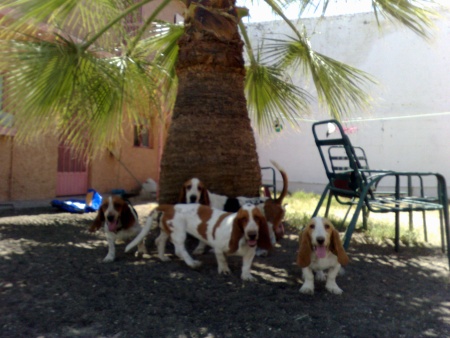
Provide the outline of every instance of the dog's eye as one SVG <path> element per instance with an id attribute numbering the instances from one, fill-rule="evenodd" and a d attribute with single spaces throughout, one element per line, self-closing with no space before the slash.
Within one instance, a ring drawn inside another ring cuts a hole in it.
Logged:
<path id="1" fill-rule="evenodd" d="M 325 224 L 325 229 L 328 229 L 326 230 L 330 229 L 330 225 L 329 224 Z"/>
<path id="2" fill-rule="evenodd" d="M 190 190 L 192 186 L 191 185 L 187 185 L 186 188 L 188 190 Z"/>
<path id="3" fill-rule="evenodd" d="M 310 229 L 315 229 L 315 224 L 311 224 L 310 227 Z"/>
<path id="4" fill-rule="evenodd" d="M 200 191 L 202 190 L 202 187 L 198 187 L 197 190 Z"/>

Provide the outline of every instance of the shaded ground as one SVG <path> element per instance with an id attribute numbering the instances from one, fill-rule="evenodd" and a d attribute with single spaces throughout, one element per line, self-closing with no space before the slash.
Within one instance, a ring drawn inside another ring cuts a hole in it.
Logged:
<path id="1" fill-rule="evenodd" d="M 297 337 L 412 337 L 429 336 L 442 337 L 450 335 L 450 296 L 447 258 L 439 250 L 422 248 L 404 248 L 396 255 L 391 247 L 354 242 L 349 251 L 351 262 L 343 276 L 338 277 L 337 283 L 345 292 L 340 296 L 329 294 L 322 284 L 317 284 L 315 296 L 308 296 L 298 293 L 301 282 L 301 271 L 294 264 L 297 247 L 297 234 L 291 230 L 269 257 L 254 259 L 253 270 L 258 282 L 241 282 L 240 277 L 241 260 L 236 257 L 229 258 L 232 275 L 218 276 L 214 256 L 208 253 L 200 258 L 205 264 L 198 270 L 192 270 L 178 259 L 163 263 L 156 258 L 153 233 L 146 244 L 153 256 L 149 259 L 139 259 L 123 252 L 125 245 L 119 245 L 116 262 L 108 264 L 100 263 L 108 250 L 102 233 L 91 234 L 86 231 L 95 214 L 76 215 L 44 209 L 46 213 L 34 215 L 4 215 L 0 219 L 0 337 Z M 149 210 L 150 205 L 139 205 L 137 209 L 143 223 Z"/>

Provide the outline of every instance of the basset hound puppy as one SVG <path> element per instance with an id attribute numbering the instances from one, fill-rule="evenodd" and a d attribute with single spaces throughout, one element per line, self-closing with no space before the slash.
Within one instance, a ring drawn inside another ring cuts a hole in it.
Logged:
<path id="1" fill-rule="evenodd" d="M 232 198 L 222 195 L 214 194 L 208 190 L 200 179 L 196 178 L 192 178 L 184 183 L 179 196 L 178 203 L 198 203 L 225 211 L 236 212 L 239 208 L 248 203 L 256 205 L 264 215 L 269 226 L 269 231 L 271 239 L 273 245 L 284 236 L 284 227 L 282 222 L 284 217 L 285 211 L 283 201 L 288 192 L 288 178 L 286 172 L 274 161 L 270 161 L 280 173 L 283 180 L 283 189 L 278 197 L 274 199 L 267 197 L 241 197 Z M 205 248 L 204 244 L 200 243 L 193 253 L 198 254 L 203 253 Z M 267 250 L 262 249 L 258 249 L 257 256 L 267 255 Z"/>
<path id="2" fill-rule="evenodd" d="M 330 293 L 339 294 L 343 292 L 336 283 L 336 278 L 342 266 L 348 264 L 349 259 L 342 245 L 338 232 L 328 219 L 320 217 L 314 217 L 304 229 L 300 235 L 299 244 L 299 249 L 297 257 L 297 264 L 302 268 L 304 283 L 300 289 L 300 293 L 309 294 L 314 294 L 314 272 L 316 272 L 316 279 L 326 282 L 326 288 Z M 328 270 L 327 276 L 325 278 L 323 271 Z"/>
<path id="3" fill-rule="evenodd" d="M 248 281 L 255 281 L 250 271 L 255 254 L 257 246 L 269 250 L 271 246 L 266 220 L 258 208 L 253 205 L 244 205 L 235 213 L 229 213 L 199 204 L 178 204 L 174 205 L 160 205 L 153 210 L 147 220 L 146 224 L 140 233 L 126 248 L 126 252 L 142 241 L 152 228 L 160 227 L 161 233 L 155 241 L 159 258 L 163 261 L 170 260 L 165 254 L 166 243 L 169 238 L 175 247 L 175 253 L 179 258 L 183 259 L 188 266 L 195 268 L 200 266 L 201 262 L 192 258 L 185 248 L 185 241 L 188 234 L 193 236 L 203 243 L 212 247 L 217 260 L 219 274 L 229 274 L 230 270 L 227 263 L 226 255 L 233 255 L 242 256 L 243 260 L 241 279 Z"/>
<path id="4" fill-rule="evenodd" d="M 108 253 L 102 262 L 112 262 L 115 258 L 115 244 L 116 240 L 128 240 L 136 236 L 141 231 L 141 227 L 138 220 L 138 216 L 136 212 L 129 202 L 118 196 L 111 196 L 103 200 L 104 201 L 99 209 L 97 215 L 89 229 L 90 232 L 94 232 L 98 230 L 103 226 L 108 246 Z M 138 246 L 138 252 L 142 254 L 147 254 L 147 253 L 144 241 L 141 241 Z"/>

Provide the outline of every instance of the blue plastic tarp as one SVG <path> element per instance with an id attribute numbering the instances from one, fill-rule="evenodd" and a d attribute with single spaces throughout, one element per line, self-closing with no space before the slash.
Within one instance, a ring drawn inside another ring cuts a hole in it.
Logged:
<path id="1" fill-rule="evenodd" d="M 72 213 L 78 213 L 95 212 L 100 208 L 102 200 L 102 196 L 97 192 L 93 189 L 89 189 L 85 200 L 79 199 L 75 199 L 61 200 L 55 199 L 51 201 L 51 205 L 61 210 L 66 211 Z"/>

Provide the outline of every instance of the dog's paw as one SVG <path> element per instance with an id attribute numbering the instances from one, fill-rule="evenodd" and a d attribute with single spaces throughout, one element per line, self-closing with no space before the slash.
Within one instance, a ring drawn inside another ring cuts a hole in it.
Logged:
<path id="1" fill-rule="evenodd" d="M 103 260 L 104 263 L 109 263 L 114 261 L 115 257 L 113 256 L 111 256 L 107 255 Z"/>
<path id="2" fill-rule="evenodd" d="M 315 279 L 322 282 L 326 280 L 326 275 L 323 271 L 319 270 L 320 271 L 317 271 L 315 275 Z"/>
<path id="3" fill-rule="evenodd" d="M 194 269 L 195 269 L 199 268 L 202 264 L 202 262 L 197 260 L 193 260 L 191 264 L 189 266 Z"/>
<path id="4" fill-rule="evenodd" d="M 304 283 L 306 284 L 303 284 L 299 291 L 300 293 L 304 294 L 313 295 L 314 293 L 314 286 L 308 285 L 310 284 Z"/>
<path id="5" fill-rule="evenodd" d="M 326 288 L 330 293 L 339 295 L 343 293 L 343 290 L 339 288 L 337 284 L 335 283 L 327 283 L 326 286 Z"/>
<path id="6" fill-rule="evenodd" d="M 170 261 L 171 260 L 168 256 L 162 255 L 160 255 L 158 256 L 161 261 L 166 262 Z"/>
<path id="7" fill-rule="evenodd" d="M 247 274 L 243 274 L 241 275 L 241 279 L 245 281 L 248 281 L 252 282 L 257 281 L 257 279 L 249 273 Z"/>
<path id="8" fill-rule="evenodd" d="M 219 267 L 218 269 L 218 273 L 221 274 L 227 275 L 230 274 L 231 271 L 230 270 L 228 267 L 228 266 L 224 267 Z"/>

